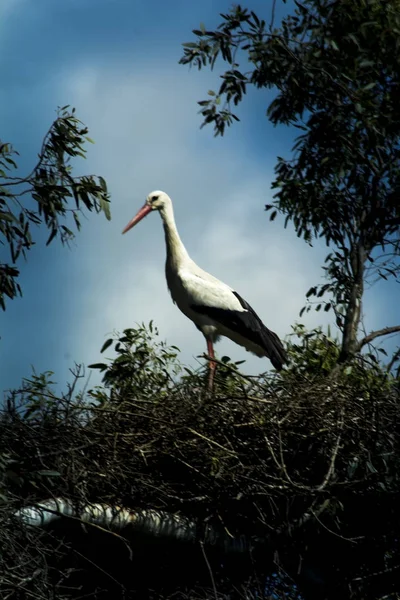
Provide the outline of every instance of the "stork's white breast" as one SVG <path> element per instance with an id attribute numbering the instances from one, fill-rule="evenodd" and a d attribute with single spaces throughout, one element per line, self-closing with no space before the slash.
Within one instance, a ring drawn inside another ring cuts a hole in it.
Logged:
<path id="1" fill-rule="evenodd" d="M 212 307 L 227 310 L 242 311 L 244 310 L 240 302 L 233 292 L 232 288 L 201 269 L 194 263 L 188 265 L 184 265 L 178 271 L 173 272 L 167 268 L 166 272 L 168 285 L 173 300 L 184 314 L 194 321 L 198 326 L 211 325 L 215 322 L 205 314 L 200 314 L 192 310 L 192 306 Z"/>

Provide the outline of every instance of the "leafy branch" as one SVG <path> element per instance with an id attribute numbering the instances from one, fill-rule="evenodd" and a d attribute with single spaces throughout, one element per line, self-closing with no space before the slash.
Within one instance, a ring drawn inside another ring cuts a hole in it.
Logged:
<path id="1" fill-rule="evenodd" d="M 105 179 L 91 175 L 74 177 L 72 171 L 72 160 L 77 157 L 86 158 L 85 142 L 93 142 L 88 136 L 88 128 L 76 118 L 74 109 L 64 106 L 58 110 L 58 116 L 45 135 L 36 165 L 27 176 L 11 176 L 10 171 L 18 169 L 13 157 L 19 154 L 7 143 L 0 143 L 0 243 L 9 248 L 11 262 L 0 260 L 0 307 L 5 310 L 5 297 L 12 299 L 23 293 L 18 282 L 19 271 L 16 265 L 21 257 L 27 258 L 27 251 L 35 244 L 31 232 L 31 225 L 44 226 L 49 232 L 47 246 L 58 236 L 64 245 L 75 237 L 69 225 L 71 216 L 78 231 L 82 228 L 80 218 L 84 210 L 99 212 L 103 212 L 109 221 L 110 217 L 110 201 Z M 75 205 L 70 205 L 71 199 Z"/>

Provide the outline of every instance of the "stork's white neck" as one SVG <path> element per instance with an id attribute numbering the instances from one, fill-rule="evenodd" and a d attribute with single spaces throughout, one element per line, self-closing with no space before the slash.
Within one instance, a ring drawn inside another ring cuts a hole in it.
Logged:
<path id="1" fill-rule="evenodd" d="M 179 235 L 175 221 L 172 204 L 164 206 L 160 211 L 160 213 L 163 223 L 165 235 L 167 255 L 166 262 L 167 260 L 167 267 L 176 272 L 178 271 L 180 265 L 184 262 L 190 260 L 190 258 Z"/>

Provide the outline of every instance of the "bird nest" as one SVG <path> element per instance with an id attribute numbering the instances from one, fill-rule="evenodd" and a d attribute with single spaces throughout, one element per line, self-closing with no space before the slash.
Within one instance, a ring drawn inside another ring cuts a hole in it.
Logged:
<path id="1" fill-rule="evenodd" d="M 92 502 L 136 510 L 151 509 L 179 515 L 196 523 L 200 542 L 207 526 L 219 535 L 237 539 L 243 536 L 253 548 L 266 550 L 262 556 L 273 556 L 275 562 L 295 571 L 307 556 L 318 562 L 321 544 L 329 544 L 325 560 L 342 567 L 343 581 L 347 580 L 345 561 L 349 551 L 360 550 L 359 565 L 348 577 L 363 580 L 370 557 L 399 537 L 396 497 L 399 492 L 399 392 L 396 386 L 365 379 L 333 380 L 326 378 L 264 377 L 252 380 L 240 378 L 233 385 L 221 364 L 215 395 L 205 391 L 202 375 L 189 375 L 176 384 L 165 379 L 163 388 L 149 390 L 145 385 L 122 384 L 111 389 L 75 395 L 72 389 L 62 397 L 58 397 L 42 382 L 41 392 L 32 397 L 32 385 L 14 393 L 6 401 L 0 424 L 0 442 L 2 449 L 2 546 L 6 549 L 1 560 L 4 574 L 9 569 L 9 558 L 23 557 L 19 578 L 33 577 L 26 558 L 27 548 L 37 548 L 37 535 L 13 521 L 12 516 L 18 508 L 52 497 L 64 497 L 81 507 Z M 2 584 L 2 598 L 16 587 L 9 572 Z M 50 550 L 43 544 L 43 556 Z"/>

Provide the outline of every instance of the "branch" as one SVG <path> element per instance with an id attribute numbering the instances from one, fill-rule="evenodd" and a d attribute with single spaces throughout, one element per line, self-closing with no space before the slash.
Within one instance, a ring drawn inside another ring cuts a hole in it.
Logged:
<path id="1" fill-rule="evenodd" d="M 359 343 L 356 351 L 358 352 L 367 344 L 374 340 L 375 338 L 393 333 L 400 332 L 400 325 L 394 326 L 385 328 L 372 332 L 363 338 Z"/>
<path id="2" fill-rule="evenodd" d="M 339 424 L 340 426 L 340 431 L 337 437 L 331 457 L 329 468 L 327 473 L 323 481 L 317 489 L 317 491 L 322 491 L 326 487 L 332 476 L 334 472 L 335 468 L 335 464 L 338 452 L 340 445 L 342 435 L 344 420 L 344 410 L 342 406 Z"/>

